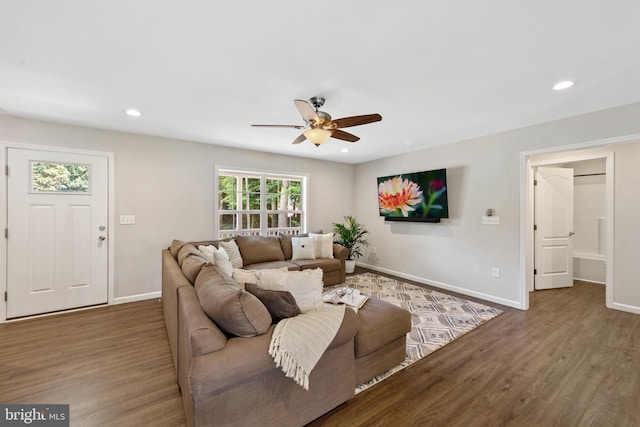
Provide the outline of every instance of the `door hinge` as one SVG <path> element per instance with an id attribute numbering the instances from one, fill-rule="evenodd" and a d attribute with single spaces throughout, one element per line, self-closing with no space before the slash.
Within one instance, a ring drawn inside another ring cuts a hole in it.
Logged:
<path id="1" fill-rule="evenodd" d="M 5 239 L 8 239 L 8 228 L 6 228 L 5 227 L 4 232 Z"/>
<path id="2" fill-rule="evenodd" d="M 6 290 L 4 293 L 4 301 L 6 302 L 8 299 L 8 293 Z"/>
<path id="3" fill-rule="evenodd" d="M 537 269 L 534 269 L 534 275 L 537 275 Z"/>
<path id="4" fill-rule="evenodd" d="M 538 181 L 534 179 L 534 186 L 537 186 L 538 185 Z"/>
<path id="5" fill-rule="evenodd" d="M 6 165 L 5 166 L 5 175 L 8 176 L 9 174 L 9 168 L 8 164 Z"/>
<path id="6" fill-rule="evenodd" d="M 536 230 L 537 232 L 537 225 L 534 224 L 533 228 L 535 232 Z"/>

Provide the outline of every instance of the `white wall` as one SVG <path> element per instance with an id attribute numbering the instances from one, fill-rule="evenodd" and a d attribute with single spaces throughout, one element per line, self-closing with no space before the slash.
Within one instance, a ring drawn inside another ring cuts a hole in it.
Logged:
<path id="1" fill-rule="evenodd" d="M 378 258 L 375 267 L 383 270 L 520 308 L 523 300 L 520 272 L 520 153 L 557 146 L 563 146 L 640 133 L 640 103 L 537 125 L 498 134 L 476 138 L 381 160 L 361 164 L 356 166 L 356 215 L 371 231 L 370 242 L 377 248 Z M 640 206 L 636 188 L 640 180 L 640 143 L 616 145 L 615 182 L 615 221 L 615 269 L 616 283 L 614 300 L 618 303 L 640 308 L 640 289 L 637 285 L 637 254 L 640 250 L 640 226 L 636 219 Z M 437 168 L 448 168 L 448 176 L 450 219 L 437 224 L 411 223 L 386 223 L 378 215 L 376 192 L 376 177 Z M 481 225 L 481 216 L 490 207 L 500 218 L 500 226 Z M 500 278 L 491 278 L 491 267 L 500 267 Z"/>
<path id="2" fill-rule="evenodd" d="M 115 153 L 115 216 L 131 214 L 136 216 L 136 225 L 116 225 L 112 234 L 115 247 L 115 297 L 122 301 L 159 292 L 161 288 L 160 251 L 175 238 L 183 240 L 214 239 L 214 167 L 220 165 L 309 174 L 309 230 L 330 230 L 332 222 L 342 221 L 342 216 L 353 213 L 354 207 L 352 183 L 354 178 L 354 166 L 345 164 L 269 154 L 218 146 L 57 124 L 0 115 L 0 140 L 4 143 L 17 143 L 76 148 Z"/>

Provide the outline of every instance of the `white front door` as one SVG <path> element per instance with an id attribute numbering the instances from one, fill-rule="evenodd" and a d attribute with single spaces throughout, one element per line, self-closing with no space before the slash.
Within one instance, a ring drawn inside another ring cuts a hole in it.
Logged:
<path id="1" fill-rule="evenodd" d="M 7 180 L 8 213 L 7 278 L 7 318 L 12 318 L 104 303 L 108 302 L 108 158 L 104 156 L 51 151 L 9 148 L 7 152 L 8 175 Z"/>
<path id="2" fill-rule="evenodd" d="M 573 195 L 574 185 L 573 168 L 538 167 L 536 172 L 535 199 L 535 270 L 535 290 L 567 287 L 571 287 L 573 283 Z"/>

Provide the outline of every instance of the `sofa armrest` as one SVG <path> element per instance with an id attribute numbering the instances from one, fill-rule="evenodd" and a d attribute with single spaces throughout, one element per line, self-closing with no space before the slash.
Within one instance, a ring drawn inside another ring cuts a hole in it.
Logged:
<path id="1" fill-rule="evenodd" d="M 193 288 L 185 287 L 178 289 L 179 307 L 179 322 L 181 329 L 181 333 L 190 338 L 185 343 L 191 347 L 192 356 L 199 356 L 220 350 L 226 345 L 227 339 L 226 335 L 220 330 L 202 310 L 199 302 Z"/>
<path id="2" fill-rule="evenodd" d="M 224 348 L 227 342 L 227 337 L 208 317 L 202 310 L 194 289 L 192 286 L 184 286 L 178 289 L 178 323 L 179 327 L 178 338 L 178 382 L 182 388 L 186 385 L 193 358 L 199 356 L 217 352 Z"/>
<path id="3" fill-rule="evenodd" d="M 333 244 L 333 254 L 334 258 L 338 258 L 339 259 L 344 260 L 346 259 L 348 254 L 348 250 L 343 246 L 338 244 Z"/>

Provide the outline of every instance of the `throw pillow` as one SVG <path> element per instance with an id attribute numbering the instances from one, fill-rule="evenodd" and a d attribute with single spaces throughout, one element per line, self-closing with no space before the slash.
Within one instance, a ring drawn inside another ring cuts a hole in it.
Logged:
<path id="1" fill-rule="evenodd" d="M 314 238 L 310 237 L 305 237 L 301 238 L 297 237 L 292 237 L 292 260 L 315 259 L 315 243 Z"/>
<path id="2" fill-rule="evenodd" d="M 217 248 L 213 245 L 201 245 L 197 248 L 210 263 L 215 264 L 214 254 L 217 250 Z"/>
<path id="3" fill-rule="evenodd" d="M 309 232 L 309 236 L 314 238 L 315 244 L 315 258 L 333 258 L 333 233 L 322 234 L 310 233 Z"/>
<path id="4" fill-rule="evenodd" d="M 183 263 L 185 259 L 191 256 L 197 256 L 202 257 L 202 254 L 192 245 L 187 243 L 182 246 L 178 253 L 177 260 L 180 267 Z"/>
<path id="5" fill-rule="evenodd" d="M 279 272 L 259 270 L 255 272 L 258 279 L 258 285 L 265 289 L 281 291 L 289 291 L 293 296 L 300 309 L 301 313 L 311 312 L 322 308 L 323 304 L 322 296 L 323 286 L 322 278 L 323 274 L 322 270 L 318 268 L 299 271 Z"/>
<path id="6" fill-rule="evenodd" d="M 245 288 L 248 292 L 256 296 L 266 307 L 275 323 L 285 318 L 294 317 L 301 313 L 300 309 L 297 304 L 295 299 L 291 293 L 287 291 L 277 291 L 264 289 L 253 283 L 246 283 Z"/>
<path id="7" fill-rule="evenodd" d="M 245 283 L 257 283 L 258 280 L 256 274 L 255 274 L 257 270 L 233 269 L 233 279 L 238 283 L 240 287 L 244 289 Z M 263 269 L 259 271 L 278 271 L 283 272 L 289 271 L 287 267 L 275 269 Z"/>
<path id="8" fill-rule="evenodd" d="M 215 260 L 214 264 L 219 267 L 220 271 L 230 277 L 233 275 L 233 267 L 231 263 L 228 255 L 224 248 L 220 247 L 214 254 L 214 260 Z"/>
<path id="9" fill-rule="evenodd" d="M 235 268 L 243 268 L 243 261 L 238 247 L 234 239 L 229 241 L 221 241 L 219 244 L 219 248 L 223 248 L 227 253 L 231 262 L 232 266 Z"/>
<path id="10" fill-rule="evenodd" d="M 174 259 L 178 260 L 178 254 L 180 250 L 185 243 L 185 242 L 178 240 L 173 240 L 171 245 L 169 248 L 170 252 L 174 258 Z"/>
<path id="11" fill-rule="evenodd" d="M 272 322 L 271 314 L 257 297 L 241 289 L 234 280 L 219 273 L 216 266 L 206 265 L 202 269 L 195 282 L 195 290 L 203 310 L 212 321 L 226 333 L 241 337 L 251 337 L 265 333 L 269 328 Z"/>
<path id="12" fill-rule="evenodd" d="M 205 264 L 207 264 L 207 260 L 197 255 L 192 254 L 183 260 L 181 267 L 182 271 L 184 275 L 192 285 Z"/>
<path id="13" fill-rule="evenodd" d="M 284 261 L 285 259 L 280 242 L 279 238 L 275 236 L 236 236 L 236 243 L 240 251 L 243 262 L 245 266 L 263 262 L 276 261 Z"/>

